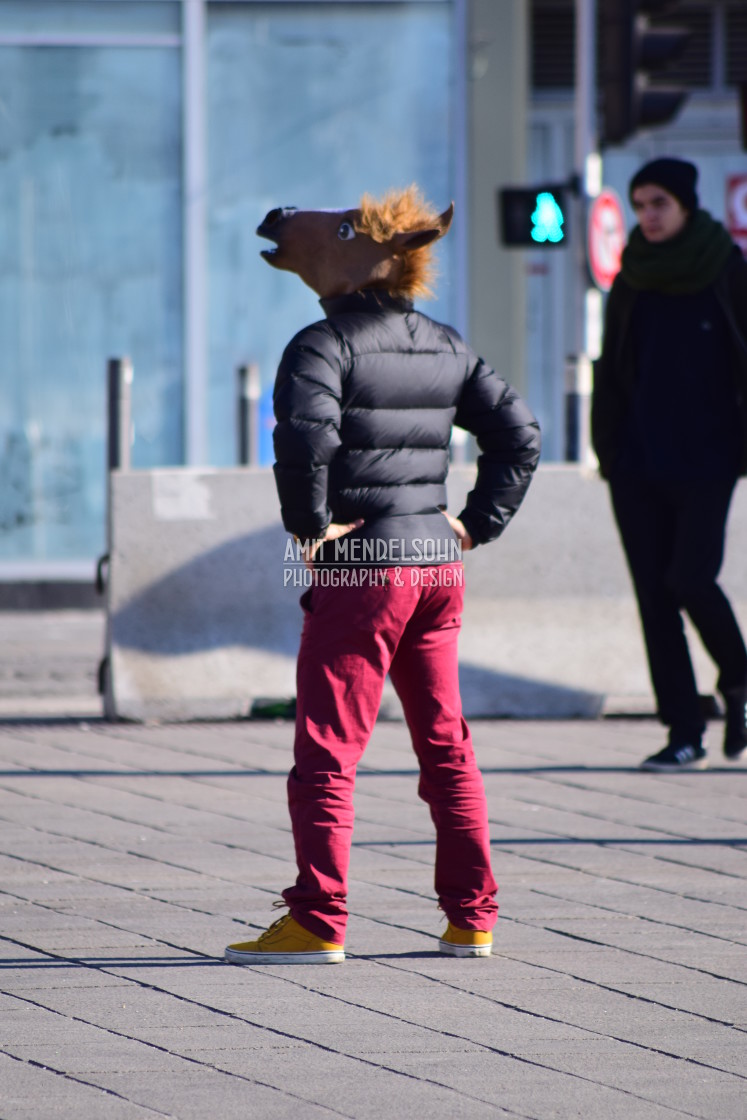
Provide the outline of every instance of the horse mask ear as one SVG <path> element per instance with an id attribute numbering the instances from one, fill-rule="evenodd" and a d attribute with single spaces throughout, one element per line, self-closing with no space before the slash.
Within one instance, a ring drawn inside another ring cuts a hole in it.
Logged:
<path id="1" fill-rule="evenodd" d="M 444 236 L 449 230 L 454 214 L 454 202 L 439 216 L 437 225 L 426 229 L 406 232 L 399 232 L 393 235 L 390 243 L 395 250 L 413 250 L 421 248 Z"/>

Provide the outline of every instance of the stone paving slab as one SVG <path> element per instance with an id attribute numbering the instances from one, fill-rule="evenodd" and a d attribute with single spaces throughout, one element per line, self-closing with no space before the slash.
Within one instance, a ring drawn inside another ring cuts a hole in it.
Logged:
<path id="1" fill-rule="evenodd" d="M 711 771 L 673 776 L 643 774 L 637 763 L 661 744 L 662 731 L 652 720 L 473 722 L 472 731 L 487 787 L 501 909 L 493 958 L 452 961 L 437 954 L 442 921 L 432 892 L 434 840 L 427 810 L 418 800 L 416 770 L 403 725 L 379 723 L 359 773 L 351 873 L 348 960 L 338 967 L 232 967 L 221 962 L 224 943 L 257 932 L 276 916 L 270 907 L 293 873 L 293 851 L 284 797 L 292 730 L 288 723 L 245 721 L 175 725 L 104 723 L 86 709 L 54 719 L 41 704 L 33 715 L 0 722 L 0 1117 L 4 1120 L 142 1120 L 146 1118 L 274 1120 L 521 1117 L 530 1120 L 570 1120 L 590 1114 L 608 1120 L 747 1120 L 747 770 L 725 764 L 719 750 L 720 722 L 708 729 Z"/>

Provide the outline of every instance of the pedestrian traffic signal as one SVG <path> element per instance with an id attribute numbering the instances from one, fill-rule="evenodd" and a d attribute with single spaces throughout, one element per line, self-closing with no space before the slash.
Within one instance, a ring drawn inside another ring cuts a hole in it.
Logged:
<path id="1" fill-rule="evenodd" d="M 528 248 L 548 248 L 563 247 L 568 240 L 568 223 L 564 187 L 558 183 L 527 188 L 504 188 L 499 191 L 499 216 L 502 242 L 506 245 Z"/>
<path id="2" fill-rule="evenodd" d="M 652 79 L 683 52 L 691 33 L 685 28 L 674 26 L 650 25 L 650 15 L 667 13 L 680 5 L 669 0 L 600 0 L 600 37 L 601 71 L 599 85 L 602 97 L 602 116 L 601 141 L 603 145 L 620 143 L 638 130 L 665 124 L 675 117 L 687 95 L 687 88 L 676 85 L 652 84 Z"/>

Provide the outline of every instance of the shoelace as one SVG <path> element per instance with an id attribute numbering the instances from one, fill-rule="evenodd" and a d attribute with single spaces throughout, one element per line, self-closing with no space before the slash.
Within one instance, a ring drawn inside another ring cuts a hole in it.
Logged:
<path id="1" fill-rule="evenodd" d="M 257 943 L 261 943 L 274 933 L 280 930 L 284 924 L 286 924 L 290 917 L 290 914 L 285 914 L 272 923 L 260 936 Z"/>

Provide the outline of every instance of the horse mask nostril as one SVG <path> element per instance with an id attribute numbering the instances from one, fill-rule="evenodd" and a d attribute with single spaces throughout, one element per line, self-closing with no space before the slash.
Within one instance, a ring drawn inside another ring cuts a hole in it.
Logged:
<path id="1" fill-rule="evenodd" d="M 297 209 L 296 207 L 285 207 L 281 208 L 274 208 L 267 214 L 262 224 L 264 227 L 273 225 L 283 218 L 295 213 Z"/>

